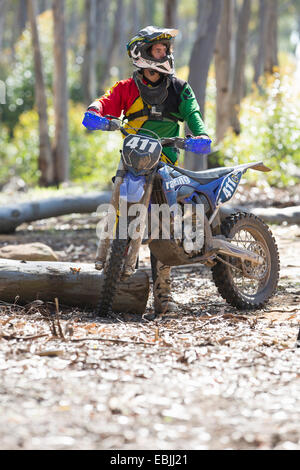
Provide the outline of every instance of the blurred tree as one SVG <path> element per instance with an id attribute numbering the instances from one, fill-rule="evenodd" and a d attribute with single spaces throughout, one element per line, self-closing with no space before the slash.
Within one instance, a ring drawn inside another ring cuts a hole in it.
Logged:
<path id="1" fill-rule="evenodd" d="M 98 52 L 102 57 L 106 48 L 107 42 L 109 35 L 109 25 L 108 16 L 109 6 L 110 0 L 96 0 L 96 21 L 97 25 L 96 32 L 96 37 Z"/>
<path id="2" fill-rule="evenodd" d="M 196 37 L 192 51 L 189 64 L 189 76 L 188 80 L 194 91 L 199 103 L 203 117 L 205 113 L 205 103 L 206 87 L 208 72 L 214 52 L 217 32 L 223 6 L 223 2 L 220 0 L 198 0 L 198 12 Z"/>
<path id="3" fill-rule="evenodd" d="M 19 0 L 18 5 L 16 17 L 16 24 L 17 28 L 16 29 L 16 33 L 18 37 L 21 35 L 25 28 L 27 19 L 27 6 L 26 1 L 22 0 Z"/>
<path id="4" fill-rule="evenodd" d="M 220 142 L 223 138 L 230 124 L 230 76 L 232 59 L 231 61 L 231 52 L 232 36 L 234 7 L 233 0 L 223 0 L 224 5 L 218 32 L 217 37 L 215 53 L 215 66 L 216 88 L 216 143 Z"/>
<path id="5" fill-rule="evenodd" d="M 68 131 L 68 99 L 67 76 L 67 49 L 66 40 L 65 17 L 65 0 L 53 0 L 52 9 L 53 7 L 54 35 L 54 82 L 53 86 L 54 96 L 55 128 L 55 134 L 53 148 L 53 152 L 55 164 L 55 182 L 60 183 L 68 180 L 69 176 L 69 154 Z"/>
<path id="6" fill-rule="evenodd" d="M 7 4 L 7 0 L 0 0 L 0 52 L 2 48 L 2 47 L 4 32 L 5 16 Z"/>
<path id="7" fill-rule="evenodd" d="M 156 0 L 148 0 L 143 2 L 143 6 L 142 23 L 142 27 L 143 27 L 154 24 L 154 20 L 156 12 Z"/>
<path id="8" fill-rule="evenodd" d="M 221 16 L 223 5 L 223 0 L 198 0 L 198 12 L 196 37 L 190 58 L 189 69 L 189 76 L 188 80 L 195 93 L 197 99 L 199 103 L 202 114 L 204 117 L 205 105 L 206 87 L 209 69 L 213 55 L 216 41 L 217 31 Z M 185 152 L 185 168 L 192 170 L 199 170 L 207 168 L 207 157 L 199 158 L 189 152 Z"/>
<path id="9" fill-rule="evenodd" d="M 84 101 L 86 105 L 90 104 L 95 98 L 96 94 L 96 52 L 97 48 L 96 37 L 97 26 L 96 21 L 96 0 L 85 0 L 85 9 L 86 31 L 86 42 L 85 46 L 83 66 L 82 71 L 82 80 L 84 96 Z"/>
<path id="10" fill-rule="evenodd" d="M 178 23 L 177 10 L 177 0 L 165 0 L 164 21 L 164 26 L 167 28 L 173 28 L 177 27 Z"/>
<path id="11" fill-rule="evenodd" d="M 264 51 L 264 72 L 273 73 L 274 67 L 278 67 L 278 54 L 277 37 L 278 33 L 277 29 L 278 17 L 278 0 L 265 0 L 266 16 L 266 34 L 264 37 L 265 43 L 263 47 Z"/>
<path id="12" fill-rule="evenodd" d="M 246 53 L 248 31 L 251 12 L 251 0 L 244 0 L 238 16 L 238 24 L 235 42 L 235 56 L 233 76 L 232 86 L 230 92 L 230 124 L 237 135 L 241 132 L 240 125 L 239 116 L 240 104 L 243 94 L 244 81 L 245 75 Z"/>
<path id="13" fill-rule="evenodd" d="M 278 33 L 277 29 L 278 19 L 278 4 L 277 0 L 260 0 L 259 7 L 259 32 L 257 52 L 254 67 L 254 81 L 257 85 L 259 81 L 259 77 L 266 73 L 273 73 L 274 67 L 278 67 Z M 297 2 L 293 2 L 297 7 Z"/>
<path id="14" fill-rule="evenodd" d="M 12 58 L 13 62 L 15 58 L 15 47 L 16 43 L 20 36 L 23 32 L 25 28 L 27 19 L 27 4 L 25 0 L 18 0 L 13 3 L 10 6 L 13 12 L 13 24 L 11 28 L 10 39 L 11 52 Z"/>
<path id="15" fill-rule="evenodd" d="M 137 32 L 141 29 L 141 24 L 140 13 L 137 0 L 130 0 L 128 11 L 128 21 L 127 40 L 128 40 L 138 33 Z"/>
<path id="16" fill-rule="evenodd" d="M 32 43 L 34 58 L 35 82 L 35 98 L 39 119 L 39 154 L 38 167 L 40 171 L 40 184 L 46 186 L 53 183 L 54 175 L 54 169 L 49 134 L 47 108 L 47 102 L 42 63 L 39 35 L 36 19 L 37 7 L 36 0 L 27 0 L 27 5 L 32 37 Z"/>
<path id="17" fill-rule="evenodd" d="M 69 7 L 68 15 L 67 28 L 67 32 L 68 44 L 73 50 L 76 49 L 77 44 L 78 40 L 78 34 L 79 12 L 79 6 L 78 2 L 72 2 L 70 6 Z"/>
<path id="18" fill-rule="evenodd" d="M 259 0 L 259 24 L 258 39 L 257 37 L 258 42 L 257 53 L 254 65 L 254 82 L 258 85 L 259 77 L 263 75 L 264 69 L 264 50 L 267 39 L 267 33 L 268 33 L 266 25 L 266 0 Z"/>
<path id="19" fill-rule="evenodd" d="M 117 0 L 115 13 L 115 17 L 110 42 L 107 37 L 106 42 L 110 45 L 106 49 L 106 55 L 101 78 L 101 87 L 105 87 L 105 83 L 108 79 L 110 75 L 113 62 L 115 56 L 119 46 L 120 42 L 121 23 L 123 19 L 124 13 L 124 0 Z"/>
<path id="20" fill-rule="evenodd" d="M 38 3 L 38 13 L 40 14 L 47 10 L 51 8 L 51 4 L 49 0 L 39 0 Z"/>

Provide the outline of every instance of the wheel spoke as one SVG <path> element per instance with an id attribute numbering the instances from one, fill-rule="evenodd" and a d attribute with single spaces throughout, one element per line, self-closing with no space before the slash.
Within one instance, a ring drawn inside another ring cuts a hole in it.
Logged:
<path id="1" fill-rule="evenodd" d="M 261 288 L 264 283 L 263 279 L 267 270 L 267 263 L 265 250 L 262 245 L 254 236 L 250 231 L 244 228 L 237 232 L 233 238 L 232 241 L 235 245 L 255 253 L 264 259 L 264 264 L 257 266 L 248 261 L 241 262 L 242 267 L 242 271 L 230 267 L 233 280 L 237 288 L 245 295 L 255 295 Z"/>

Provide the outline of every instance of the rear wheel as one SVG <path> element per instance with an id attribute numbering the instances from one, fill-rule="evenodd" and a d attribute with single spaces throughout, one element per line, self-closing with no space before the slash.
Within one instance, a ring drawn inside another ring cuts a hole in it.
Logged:
<path id="1" fill-rule="evenodd" d="M 268 226 L 260 219 L 252 214 L 246 213 L 239 213 L 226 218 L 221 227 L 222 234 L 231 239 L 231 243 L 239 247 L 252 251 L 258 255 L 263 259 L 263 263 L 259 265 L 250 262 L 227 256 L 220 256 L 220 259 L 212 269 L 213 279 L 218 290 L 222 297 L 230 304 L 240 309 L 257 309 L 262 307 L 270 298 L 274 294 L 277 287 L 280 267 L 278 249 L 274 238 Z"/>

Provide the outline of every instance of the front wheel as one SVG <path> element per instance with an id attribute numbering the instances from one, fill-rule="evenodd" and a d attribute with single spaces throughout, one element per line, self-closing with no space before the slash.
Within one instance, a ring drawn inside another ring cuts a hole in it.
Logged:
<path id="1" fill-rule="evenodd" d="M 230 304 L 239 309 L 260 309 L 270 298 L 274 294 L 277 287 L 280 267 L 278 249 L 274 238 L 268 226 L 259 218 L 249 213 L 238 213 L 226 218 L 221 227 L 222 234 L 231 239 L 231 243 L 242 248 L 252 251 L 259 255 L 263 260 L 262 265 L 256 265 L 250 262 L 227 256 L 220 257 L 223 261 L 219 260 L 212 269 L 213 279 L 216 286 L 222 297 Z"/>
<path id="2" fill-rule="evenodd" d="M 112 307 L 118 285 L 120 281 L 121 277 L 122 270 L 124 265 L 128 243 L 128 239 L 119 239 L 117 238 L 112 241 L 108 256 L 104 270 L 104 278 L 102 287 L 101 298 L 97 308 L 97 315 L 102 316 L 106 316 L 112 311 Z"/>

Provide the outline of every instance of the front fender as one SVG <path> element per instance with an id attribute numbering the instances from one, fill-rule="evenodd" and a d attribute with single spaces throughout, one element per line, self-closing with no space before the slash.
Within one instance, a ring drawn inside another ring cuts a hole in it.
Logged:
<path id="1" fill-rule="evenodd" d="M 125 176 L 120 186 L 120 198 L 129 203 L 139 203 L 142 198 L 144 194 L 146 180 L 145 176 L 135 176 L 128 172 Z"/>

